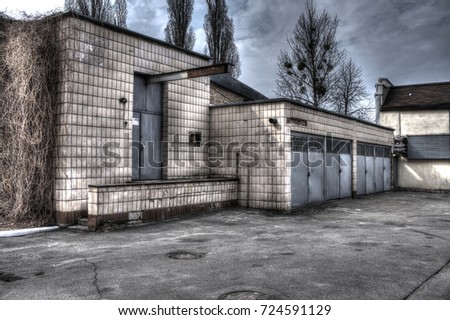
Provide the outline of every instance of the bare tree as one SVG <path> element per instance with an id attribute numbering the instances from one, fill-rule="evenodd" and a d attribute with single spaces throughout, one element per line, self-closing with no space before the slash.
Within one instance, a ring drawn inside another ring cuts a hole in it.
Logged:
<path id="1" fill-rule="evenodd" d="M 336 16 L 333 20 L 325 11 L 320 15 L 317 13 L 316 6 L 313 0 L 307 0 L 305 8 L 305 12 L 300 15 L 296 26 L 293 32 L 293 37 L 287 39 L 292 52 L 281 51 L 279 58 L 279 66 L 276 95 L 286 97 L 304 102 L 316 107 L 324 107 L 329 100 L 331 91 L 335 80 L 336 68 L 344 59 L 346 55 L 345 51 L 339 51 L 335 37 L 339 22 Z"/>
<path id="2" fill-rule="evenodd" d="M 365 118 L 365 114 L 369 112 L 370 114 L 370 104 L 366 104 L 369 97 L 369 93 L 362 79 L 362 69 L 350 58 L 343 63 L 339 67 L 336 80 L 332 92 L 332 99 L 331 104 L 334 110 L 335 111 L 344 115 L 361 117 Z"/>
<path id="3" fill-rule="evenodd" d="M 186 49 L 192 50 L 195 44 L 195 34 L 193 29 L 190 25 L 192 21 L 192 18 L 194 6 L 194 0 L 167 0 L 168 8 L 169 20 L 166 27 L 165 32 L 165 37 L 166 41 L 173 44 Z"/>
<path id="4" fill-rule="evenodd" d="M 241 64 L 238 50 L 234 41 L 234 24 L 232 18 L 228 16 L 228 8 L 225 0 L 206 0 L 207 6 L 208 7 L 204 22 L 204 28 L 206 35 L 207 46 L 205 51 L 211 56 L 214 64 L 225 63 L 229 63 L 233 64 L 231 71 L 231 75 L 237 79 L 241 73 Z"/>
<path id="5" fill-rule="evenodd" d="M 114 6 L 115 20 L 115 25 L 120 26 L 118 27 L 126 28 L 127 26 L 127 17 L 128 13 L 126 0 L 115 0 Z"/>
<path id="6" fill-rule="evenodd" d="M 358 104 L 358 107 L 353 110 L 350 115 L 352 117 L 356 118 L 370 122 L 375 123 L 375 109 L 374 98 L 370 98 L 370 99 L 362 101 Z"/>
<path id="7" fill-rule="evenodd" d="M 121 27 L 126 27 L 127 7 L 125 0 L 116 0 L 113 5 L 110 0 L 65 0 L 65 9 L 74 11 L 86 16 L 88 16 L 98 20 L 104 22 L 115 24 Z"/>

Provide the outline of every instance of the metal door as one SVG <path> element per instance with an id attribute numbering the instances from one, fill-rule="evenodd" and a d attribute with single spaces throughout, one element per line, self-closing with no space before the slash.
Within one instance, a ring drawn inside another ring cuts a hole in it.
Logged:
<path id="1" fill-rule="evenodd" d="M 338 199 L 340 196 L 340 168 L 339 145 L 339 140 L 331 138 L 326 138 L 326 147 L 325 160 L 326 158 L 325 167 L 326 200 Z"/>
<path id="2" fill-rule="evenodd" d="M 374 179 L 375 183 L 375 192 L 383 192 L 384 190 L 384 148 L 382 147 L 377 147 L 379 146 L 375 147 L 375 175 Z"/>
<path id="3" fill-rule="evenodd" d="M 366 162 L 365 149 L 365 145 L 361 144 L 358 144 L 357 147 L 357 194 L 360 195 L 365 195 L 366 193 Z"/>
<path id="4" fill-rule="evenodd" d="M 140 180 L 157 180 L 162 178 L 162 173 L 161 166 L 162 168 L 161 149 L 161 116 L 152 114 L 142 113 L 141 116 L 141 142 L 143 145 L 143 152 L 141 152 L 141 163 L 143 164 L 140 169 Z"/>
<path id="5" fill-rule="evenodd" d="M 140 158 L 141 153 L 143 150 L 143 146 L 141 143 L 141 131 L 140 127 L 141 119 L 141 114 L 138 112 L 133 112 L 132 131 L 132 180 L 140 180 L 140 169 L 142 165 Z"/>
<path id="6" fill-rule="evenodd" d="M 385 149 L 384 147 L 384 156 L 383 160 L 384 164 L 384 191 L 390 191 L 391 189 L 391 152 L 390 148 L 386 147 Z"/>
<path id="7" fill-rule="evenodd" d="M 351 147 L 351 143 L 349 140 L 346 144 L 345 148 L 341 149 L 340 156 L 340 175 L 339 192 L 340 190 L 339 197 L 342 198 L 352 197 L 352 166 Z"/>
<path id="8" fill-rule="evenodd" d="M 134 80 L 133 107 L 133 131 L 132 172 L 133 180 L 157 180 L 162 178 L 162 88 L 161 84 L 147 84 L 146 77 L 139 75 L 135 75 Z"/>
<path id="9" fill-rule="evenodd" d="M 340 159 L 338 154 L 326 152 L 326 200 L 337 199 L 340 197 Z"/>
<path id="10" fill-rule="evenodd" d="M 367 145 L 365 146 L 366 154 L 365 160 L 366 164 L 366 194 L 370 194 L 375 192 L 375 166 L 374 147 L 371 145 Z"/>
<path id="11" fill-rule="evenodd" d="M 307 152 L 292 152 L 291 180 L 291 199 L 293 207 L 303 206 L 307 205 L 309 201 L 308 186 L 308 177 L 307 156 Z"/>
<path id="12" fill-rule="evenodd" d="M 326 150 L 327 156 L 326 174 L 327 178 L 327 199 L 335 199 L 349 197 L 351 196 L 352 171 L 351 152 L 351 141 L 337 138 L 328 138 Z"/>
<path id="13" fill-rule="evenodd" d="M 309 177 L 308 181 L 309 201 L 310 204 L 324 201 L 324 174 L 325 170 L 324 143 L 324 139 L 317 137 L 309 137 L 308 142 L 308 157 Z"/>

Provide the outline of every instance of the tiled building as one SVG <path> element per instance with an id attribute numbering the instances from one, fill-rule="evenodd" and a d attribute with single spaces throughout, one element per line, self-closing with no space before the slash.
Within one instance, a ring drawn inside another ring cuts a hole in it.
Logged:
<path id="1" fill-rule="evenodd" d="M 155 220 L 236 204 L 257 208 L 283 210 L 328 200 L 390 190 L 392 133 L 391 129 L 303 105 L 289 100 L 269 99 L 235 79 L 216 75 L 226 72 L 226 66 L 211 66 L 209 57 L 176 47 L 164 42 L 71 13 L 60 14 L 61 42 L 65 45 L 60 57 L 63 71 L 58 95 L 57 140 L 55 157 L 54 208 L 58 224 L 74 224 L 79 217 L 87 217 L 92 230 L 103 221 Z"/>
<path id="2" fill-rule="evenodd" d="M 238 80 L 227 74 L 221 74 L 217 75 L 210 76 L 210 102 L 215 105 L 219 104 L 244 102 L 248 101 L 263 100 L 267 99 L 267 97 L 250 87 Z"/>
<path id="3" fill-rule="evenodd" d="M 106 214 L 108 220 L 122 220 L 134 217 L 150 219 L 160 207 L 180 207 L 200 206 L 213 203 L 217 206 L 228 204 L 234 200 L 237 182 L 233 179 L 223 179 L 212 185 L 211 181 L 204 181 L 209 175 L 209 168 L 205 165 L 208 155 L 207 149 L 191 142 L 194 137 L 200 143 L 209 140 L 209 77 L 172 74 L 181 70 L 190 70 L 210 65 L 209 58 L 193 52 L 189 52 L 160 41 L 108 25 L 104 25 L 83 16 L 68 14 L 62 20 L 62 36 L 67 48 L 62 54 L 62 67 L 65 71 L 62 79 L 59 111 L 54 205 L 58 224 L 73 224 L 78 216 L 84 216 L 89 212 L 89 223 L 93 227 L 101 221 L 101 217 Z M 174 189 L 172 184 L 135 185 L 129 182 L 156 180 L 173 181 L 190 180 L 181 182 Z M 161 80 L 162 73 L 168 77 Z"/>
<path id="4" fill-rule="evenodd" d="M 289 210 L 297 207 L 329 200 L 391 190 L 391 166 L 390 159 L 392 140 L 392 130 L 331 112 L 312 108 L 287 99 L 269 99 L 235 104 L 211 106 L 211 139 L 217 144 L 217 148 L 212 148 L 210 156 L 212 173 L 217 176 L 236 176 L 239 180 L 238 200 L 241 206 L 279 210 Z"/>
<path id="5" fill-rule="evenodd" d="M 395 184 L 401 188 L 437 190 L 450 190 L 450 82 L 418 84 L 398 86 L 393 85 L 388 79 L 379 79 L 377 85 L 377 104 L 381 113 L 380 118 L 381 124 L 394 128 L 398 142 L 404 149 L 399 151 L 394 159 L 397 179 Z"/>

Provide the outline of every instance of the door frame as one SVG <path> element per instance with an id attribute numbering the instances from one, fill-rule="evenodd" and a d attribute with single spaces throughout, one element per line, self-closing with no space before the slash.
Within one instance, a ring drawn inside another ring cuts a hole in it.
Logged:
<path id="1" fill-rule="evenodd" d="M 152 83 L 148 75 L 137 73 L 134 74 L 133 102 L 132 141 L 132 181 L 161 180 L 163 177 L 163 131 L 164 118 L 163 109 L 163 92 L 164 88 L 163 83 Z M 145 136 L 145 128 L 141 125 L 144 123 L 142 115 L 159 117 L 159 145 L 159 158 L 154 160 L 159 160 L 160 168 L 154 168 L 154 172 L 147 173 L 143 170 L 148 170 L 148 160 L 148 155 L 146 158 L 145 153 L 148 148 L 148 141 L 143 141 L 143 139 L 148 140 Z M 137 105 L 137 94 L 144 94 L 144 106 Z M 139 80 L 145 91 L 140 93 L 136 91 L 140 89 L 136 86 Z M 156 90 L 156 105 L 152 104 Z M 139 126 L 138 132 L 135 130 L 135 126 Z M 154 90 L 149 91 L 149 88 L 157 88 Z"/>

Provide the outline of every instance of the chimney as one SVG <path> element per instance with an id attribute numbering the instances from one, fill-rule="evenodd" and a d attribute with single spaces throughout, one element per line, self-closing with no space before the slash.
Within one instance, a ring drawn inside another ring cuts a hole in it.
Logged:
<path id="1" fill-rule="evenodd" d="M 379 78 L 377 83 L 375 85 L 376 90 L 375 95 L 376 120 L 376 124 L 380 125 L 380 114 L 382 106 L 383 106 L 390 89 L 394 85 L 386 78 Z"/>

